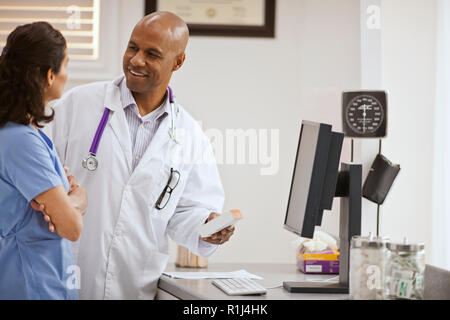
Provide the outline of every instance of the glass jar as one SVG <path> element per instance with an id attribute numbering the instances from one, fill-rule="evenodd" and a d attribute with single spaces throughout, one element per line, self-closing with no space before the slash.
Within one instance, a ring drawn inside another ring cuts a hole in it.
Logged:
<path id="1" fill-rule="evenodd" d="M 387 253 L 386 270 L 384 296 L 385 299 L 397 299 L 422 300 L 424 296 L 424 282 L 425 260 L 425 247 L 424 243 L 414 244 L 408 244 L 405 239 L 403 243 L 388 243 L 387 248 Z"/>
<path id="2" fill-rule="evenodd" d="M 370 234 L 368 237 L 356 236 L 352 237 L 350 250 L 349 281 L 349 291 L 351 299 L 360 300 L 374 300 L 383 299 L 383 291 L 386 249 L 387 238 L 377 237 L 372 237 Z"/>

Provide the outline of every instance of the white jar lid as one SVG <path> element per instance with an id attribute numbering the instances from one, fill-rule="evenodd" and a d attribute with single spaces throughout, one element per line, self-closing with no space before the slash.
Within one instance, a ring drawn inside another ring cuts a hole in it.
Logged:
<path id="1" fill-rule="evenodd" d="M 403 252 L 416 252 L 424 250 L 425 246 L 425 244 L 424 243 L 420 243 L 414 244 L 407 243 L 406 239 L 401 243 L 389 243 L 387 244 L 387 248 L 392 251 Z"/>
<path id="2" fill-rule="evenodd" d="M 370 233 L 369 236 L 353 236 L 351 242 L 351 246 L 354 248 L 381 248 L 386 247 L 386 244 L 389 239 L 390 238 L 382 237 L 373 237 Z"/>

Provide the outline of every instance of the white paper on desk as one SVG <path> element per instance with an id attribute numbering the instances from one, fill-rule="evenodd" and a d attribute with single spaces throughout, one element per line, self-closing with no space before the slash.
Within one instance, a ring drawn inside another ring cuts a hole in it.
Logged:
<path id="1" fill-rule="evenodd" d="M 237 278 L 242 278 L 255 279 L 262 280 L 263 278 L 259 276 L 250 273 L 243 269 L 235 271 L 229 272 L 164 272 L 162 273 L 172 278 L 185 279 L 216 279 Z"/>

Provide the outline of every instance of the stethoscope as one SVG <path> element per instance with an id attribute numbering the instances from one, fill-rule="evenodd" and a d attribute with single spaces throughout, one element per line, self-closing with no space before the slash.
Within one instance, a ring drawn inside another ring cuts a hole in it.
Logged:
<path id="1" fill-rule="evenodd" d="M 88 156 L 82 160 L 82 167 L 90 171 L 95 171 L 98 167 L 98 160 L 96 157 L 97 152 L 100 141 L 109 118 L 110 110 L 106 106 L 92 142 L 89 152 Z M 172 89 L 168 86 L 169 97 L 169 101 L 171 109 L 171 125 L 169 129 L 169 136 L 175 143 L 179 144 L 179 143 L 176 137 L 175 116 L 178 116 L 179 112 L 179 108 L 175 109 L 175 101 Z"/>

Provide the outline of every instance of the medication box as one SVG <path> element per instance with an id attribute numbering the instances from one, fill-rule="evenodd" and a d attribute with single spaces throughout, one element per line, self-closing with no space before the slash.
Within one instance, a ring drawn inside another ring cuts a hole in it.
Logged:
<path id="1" fill-rule="evenodd" d="M 327 250 L 327 251 L 308 253 L 304 253 L 300 252 L 297 256 L 297 265 L 299 269 L 304 273 L 309 274 L 339 274 L 339 252 L 335 251 Z"/>

